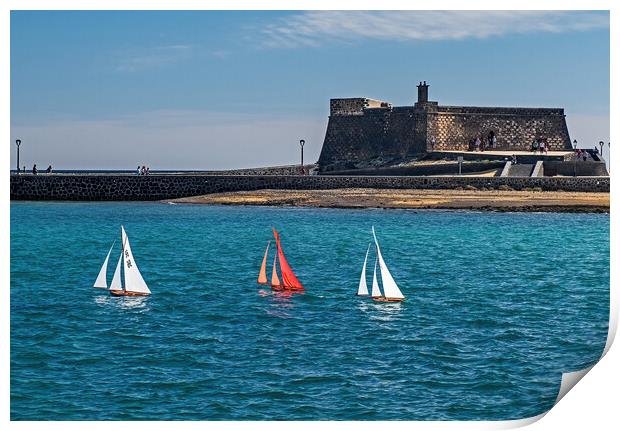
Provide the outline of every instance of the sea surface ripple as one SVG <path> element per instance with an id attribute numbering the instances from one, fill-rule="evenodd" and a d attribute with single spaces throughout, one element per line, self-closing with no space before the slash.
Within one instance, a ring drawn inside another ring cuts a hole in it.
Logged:
<path id="1" fill-rule="evenodd" d="M 155 203 L 73 203 L 11 202 L 11 416 L 12 420 L 436 420 L 513 419 L 536 415 L 551 407 L 558 391 L 561 373 L 589 366 L 599 358 L 605 344 L 609 311 L 609 215 L 585 214 L 377 210 L 347 210 L 179 205 Z M 91 287 L 113 239 L 118 239 L 107 274 L 110 279 L 119 250 L 119 225 L 126 227 L 138 266 L 154 294 L 146 298 L 114 298 Z M 380 304 L 355 296 L 372 224 L 376 227 L 384 258 L 408 300 L 401 304 Z M 280 231 L 286 256 L 306 289 L 305 294 L 282 295 L 256 285 L 256 276 L 273 225 Z"/>

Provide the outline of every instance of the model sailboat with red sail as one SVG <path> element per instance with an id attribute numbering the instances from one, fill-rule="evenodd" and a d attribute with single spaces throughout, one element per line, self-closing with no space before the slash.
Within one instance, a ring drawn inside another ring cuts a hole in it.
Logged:
<path id="1" fill-rule="evenodd" d="M 299 281 L 285 258 L 278 232 L 274 228 L 273 231 L 276 243 L 277 250 L 273 262 L 271 282 L 267 282 L 267 277 L 266 268 L 270 242 L 267 245 L 257 280 L 258 284 L 268 285 L 275 290 L 288 290 L 303 291 L 304 287 Z M 278 261 L 280 270 L 281 280 L 278 276 Z"/>

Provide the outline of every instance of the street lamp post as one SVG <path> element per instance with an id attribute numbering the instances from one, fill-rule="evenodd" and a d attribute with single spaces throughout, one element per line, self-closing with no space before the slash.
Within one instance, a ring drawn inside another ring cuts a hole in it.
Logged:
<path id="1" fill-rule="evenodd" d="M 576 177 L 576 170 L 577 156 L 576 152 L 578 141 L 575 139 L 573 142 L 574 152 L 575 150 L 574 157 L 574 177 Z"/>
<path id="2" fill-rule="evenodd" d="M 303 151 L 305 143 L 305 140 L 301 139 L 299 142 L 301 149 L 301 174 L 303 175 L 305 174 L 303 156 Z"/>
<path id="3" fill-rule="evenodd" d="M 19 161 L 20 157 L 20 149 L 21 141 L 22 140 L 18 139 L 15 141 L 17 148 L 17 174 L 21 173 L 20 172 L 20 165 Z"/>
<path id="4" fill-rule="evenodd" d="M 603 149 L 604 143 L 603 141 L 599 141 L 599 145 L 601 150 L 601 159 L 603 156 Z"/>

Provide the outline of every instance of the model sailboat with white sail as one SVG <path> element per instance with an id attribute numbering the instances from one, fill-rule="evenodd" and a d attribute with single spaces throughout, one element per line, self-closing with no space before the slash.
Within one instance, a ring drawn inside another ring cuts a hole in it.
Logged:
<path id="1" fill-rule="evenodd" d="M 146 296 L 152 294 L 143 278 L 134 259 L 128 237 L 122 225 L 121 228 L 121 240 L 122 248 L 109 289 L 106 280 L 108 262 L 114 245 L 111 247 L 106 257 L 93 287 L 108 289 L 111 295 L 116 296 Z"/>
<path id="2" fill-rule="evenodd" d="M 406 299 L 389 271 L 381 253 L 380 248 L 373 225 L 372 231 L 375 244 L 376 254 L 376 258 L 373 273 L 372 287 L 370 296 L 373 300 L 383 302 L 400 302 Z M 357 294 L 361 296 L 368 296 L 368 292 L 366 280 L 366 267 L 370 246 L 367 251 L 362 270 Z M 383 294 L 381 290 L 377 277 L 377 263 L 379 266 L 383 288 Z"/>

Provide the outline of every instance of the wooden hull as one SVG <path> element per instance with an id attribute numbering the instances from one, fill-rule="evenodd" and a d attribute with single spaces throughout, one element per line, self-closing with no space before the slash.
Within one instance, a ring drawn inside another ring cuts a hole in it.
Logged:
<path id="1" fill-rule="evenodd" d="M 113 296 L 148 296 L 151 295 L 147 293 L 135 292 L 127 291 L 123 290 L 110 290 L 110 294 Z"/>
<path id="2" fill-rule="evenodd" d="M 296 291 L 300 292 L 305 290 L 302 288 L 292 288 L 280 285 L 271 285 L 272 290 L 277 291 Z"/>
<path id="3" fill-rule="evenodd" d="M 376 297 L 371 298 L 375 301 L 380 302 L 401 302 L 405 300 L 405 298 L 394 298 Z"/>

